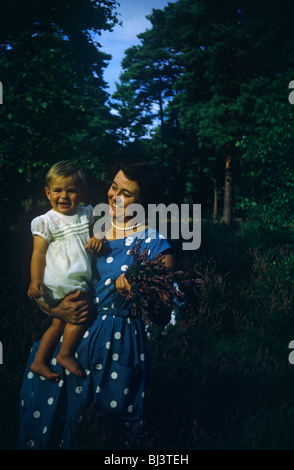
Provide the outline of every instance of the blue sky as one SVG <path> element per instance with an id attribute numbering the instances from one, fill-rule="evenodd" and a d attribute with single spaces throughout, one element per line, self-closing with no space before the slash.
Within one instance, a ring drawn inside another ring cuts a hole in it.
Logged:
<path id="1" fill-rule="evenodd" d="M 112 59 L 104 72 L 104 78 L 110 87 L 106 90 L 112 94 L 115 90 L 115 82 L 118 81 L 121 70 L 121 62 L 124 56 L 124 52 L 127 48 L 140 43 L 137 37 L 139 33 L 143 32 L 151 27 L 151 23 L 146 19 L 146 15 L 150 15 L 153 8 L 158 9 L 163 9 L 168 3 L 172 3 L 176 0 L 117 0 L 120 4 L 116 11 L 121 15 L 119 17 L 123 24 L 122 26 L 117 25 L 112 32 L 102 32 L 102 36 L 98 37 L 98 41 L 102 47 L 102 51 L 112 55 Z"/>

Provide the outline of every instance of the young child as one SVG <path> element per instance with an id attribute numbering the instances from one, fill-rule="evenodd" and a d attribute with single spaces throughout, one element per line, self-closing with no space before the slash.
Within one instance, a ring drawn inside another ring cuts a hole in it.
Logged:
<path id="1" fill-rule="evenodd" d="M 39 299 L 50 305 L 56 304 L 67 295 L 75 291 L 88 292 L 92 274 L 91 263 L 91 251 L 99 251 L 102 245 L 102 241 L 90 236 L 90 232 L 93 222 L 93 208 L 89 206 L 84 207 L 79 205 L 84 196 L 85 178 L 83 172 L 78 166 L 68 161 L 61 161 L 52 166 L 46 176 L 45 191 L 53 209 L 31 221 L 31 227 L 34 238 L 33 252 L 31 260 L 31 281 L 28 291 L 28 296 L 32 299 Z M 75 350 L 85 330 L 85 326 L 69 324 L 54 318 L 51 325 L 41 339 L 31 370 L 50 380 L 58 381 L 60 376 L 52 371 L 48 365 L 48 361 L 63 332 L 63 339 L 60 351 L 56 359 L 58 363 L 71 372 L 79 376 L 85 373 L 74 356 Z"/>

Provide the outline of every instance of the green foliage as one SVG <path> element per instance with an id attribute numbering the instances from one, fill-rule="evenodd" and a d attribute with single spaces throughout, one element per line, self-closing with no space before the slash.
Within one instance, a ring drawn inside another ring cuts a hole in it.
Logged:
<path id="1" fill-rule="evenodd" d="M 148 400 L 151 417 L 151 433 L 157 433 L 156 448 L 187 448 L 187 441 L 190 449 L 293 449 L 291 435 L 292 426 L 287 415 L 293 408 L 292 390 L 293 384 L 293 375 L 288 359 L 288 345 L 292 338 L 293 324 L 293 255 L 290 248 L 281 247 L 267 230 L 267 237 L 255 227 L 243 227 L 227 228 L 208 224 L 203 230 L 204 244 L 197 253 L 185 257 L 180 263 L 192 277 L 202 277 L 202 285 L 194 290 L 186 289 L 187 309 L 178 314 L 176 325 L 169 327 L 164 334 L 158 332 L 151 338 L 152 364 L 151 395 Z M 293 243 L 292 234 L 287 234 L 288 243 Z M 155 428 L 164 422 L 160 429 Z"/>
<path id="2" fill-rule="evenodd" d="M 232 159 L 235 216 L 251 217 L 274 228 L 290 223 L 292 207 L 285 208 L 291 198 L 293 184 L 292 133 L 290 129 L 292 110 L 289 104 L 287 88 L 294 65 L 292 51 L 294 40 L 291 18 L 293 13 L 293 3 L 286 0 L 277 8 L 276 2 L 262 0 L 233 2 L 226 0 L 220 3 L 216 0 L 180 0 L 169 4 L 163 11 L 155 9 L 149 17 L 151 28 L 139 35 L 142 43 L 127 50 L 122 64 L 124 70 L 113 98 L 119 101 L 117 107 L 126 137 L 123 144 L 128 145 L 128 138 L 141 140 L 144 132 L 150 133 L 150 117 L 155 128 L 145 146 L 146 153 L 155 162 L 161 162 L 167 174 L 167 192 L 171 197 L 175 187 L 180 186 L 175 199 L 201 202 L 204 214 L 212 210 L 214 182 L 223 187 L 226 155 L 230 155 Z M 253 211 L 255 203 L 259 212 Z M 282 189 L 283 179 L 286 183 Z"/>
<path id="3" fill-rule="evenodd" d="M 106 103 L 107 95 L 104 89 L 106 85 L 102 77 L 103 69 L 110 57 L 100 52 L 91 39 L 90 31 L 98 32 L 102 29 L 110 29 L 116 20 L 112 12 L 116 1 L 96 2 L 85 0 L 76 0 L 70 5 L 65 1 L 58 2 L 32 1 L 24 8 L 21 2 L 15 0 L 1 10 L 3 22 L 0 33 L 0 76 L 3 86 L 4 102 L 0 109 L 1 142 L 0 146 L 1 166 L 2 213 L 11 221 L 21 210 L 23 202 L 31 197 L 34 204 L 40 197 L 43 186 L 43 178 L 49 167 L 58 160 L 69 159 L 79 162 L 97 176 L 105 171 L 105 164 L 116 144 L 110 130 L 112 126 L 112 117 Z"/>
<path id="4" fill-rule="evenodd" d="M 283 227 L 293 226 L 294 165 L 291 156 L 294 150 L 294 144 L 292 128 L 293 126 L 294 110 L 285 99 L 288 93 L 287 88 L 289 81 L 283 77 L 278 76 L 272 81 L 262 79 L 250 83 L 247 88 L 247 92 L 256 97 L 251 107 L 248 105 L 248 111 L 255 117 L 256 127 L 251 134 L 244 135 L 238 145 L 240 152 L 240 162 L 241 178 L 247 182 L 246 192 L 242 189 L 242 195 L 237 202 L 237 206 L 247 212 L 249 218 L 273 230 L 278 230 Z M 263 89 L 263 95 L 260 94 L 260 89 Z M 288 77 L 292 76 L 289 72 Z"/>
<path id="5" fill-rule="evenodd" d="M 176 250 L 177 268 L 183 268 L 188 278 L 202 278 L 202 284 L 196 286 L 180 286 L 186 297 L 186 306 L 176 314 L 176 324 L 163 329 L 149 328 L 149 347 L 151 355 L 151 368 L 146 399 L 146 421 L 137 434 L 134 445 L 135 449 L 159 450 L 200 449 L 293 449 L 292 433 L 293 429 L 293 367 L 288 360 L 294 327 L 293 310 L 293 234 L 290 230 L 277 233 L 248 224 L 239 224 L 230 227 L 204 222 L 201 248 L 195 252 L 183 252 Z M 1 279 L 4 294 L 0 330 L 5 353 L 5 365 L 0 367 L 0 417 L 1 449 L 15 449 L 18 426 L 18 396 L 24 369 L 32 340 L 40 337 L 46 326 L 45 318 L 26 296 L 28 273 L 23 268 L 29 260 L 29 246 L 23 243 L 29 235 L 29 226 L 9 240 L 15 251 L 8 250 Z M 76 446 L 77 449 L 124 449 L 123 431 L 119 420 L 98 414 L 94 407 L 89 406 Z M 17 285 L 10 282 L 15 269 L 21 274 Z"/>

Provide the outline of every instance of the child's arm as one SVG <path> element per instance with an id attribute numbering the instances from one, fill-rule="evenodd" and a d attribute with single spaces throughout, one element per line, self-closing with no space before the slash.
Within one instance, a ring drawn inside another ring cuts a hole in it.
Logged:
<path id="1" fill-rule="evenodd" d="M 99 239 L 94 236 L 93 229 L 95 224 L 95 220 L 93 217 L 91 221 L 90 220 L 90 225 L 89 230 L 90 238 L 86 246 L 85 247 L 86 250 L 91 250 L 97 252 L 99 252 L 100 251 L 102 247 L 103 241 L 102 239 Z"/>
<path id="2" fill-rule="evenodd" d="M 46 254 L 48 247 L 48 242 L 43 238 L 35 234 L 34 239 L 33 253 L 31 260 L 31 282 L 28 291 L 28 296 L 32 299 L 36 298 L 40 298 L 42 294 L 44 294 L 43 288 L 43 284 L 42 280 L 45 267 L 46 259 Z"/>
<path id="3" fill-rule="evenodd" d="M 98 252 L 101 250 L 103 242 L 101 241 L 103 240 L 98 239 L 94 236 L 90 238 L 90 239 L 85 247 L 86 250 L 92 250 L 96 252 Z"/>

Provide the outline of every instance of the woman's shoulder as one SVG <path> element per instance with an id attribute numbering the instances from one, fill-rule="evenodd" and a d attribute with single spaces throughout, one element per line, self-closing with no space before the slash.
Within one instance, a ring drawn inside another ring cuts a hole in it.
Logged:
<path id="1" fill-rule="evenodd" d="M 163 240 L 167 241 L 167 238 L 157 230 L 149 226 L 146 226 L 145 229 L 140 232 L 139 233 L 139 237 L 137 238 L 148 240 Z"/>
<path id="2" fill-rule="evenodd" d="M 153 254 L 157 254 L 162 252 L 171 248 L 171 246 L 166 237 L 158 231 L 157 230 L 150 227 L 146 227 L 146 228 L 142 234 L 141 233 L 137 240 L 142 240 L 143 244 L 143 248 L 149 248 L 151 253 Z"/>

